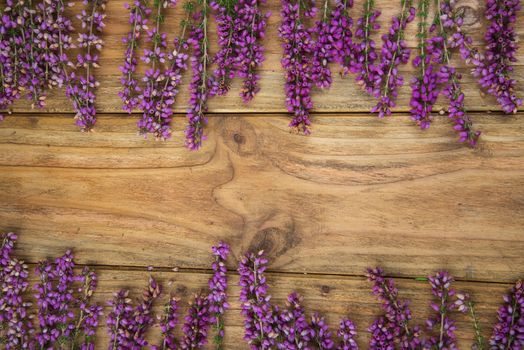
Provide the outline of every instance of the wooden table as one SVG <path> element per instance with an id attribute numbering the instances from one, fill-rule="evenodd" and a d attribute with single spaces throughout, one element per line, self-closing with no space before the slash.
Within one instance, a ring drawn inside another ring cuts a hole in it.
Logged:
<path id="1" fill-rule="evenodd" d="M 373 102 L 354 82 L 354 76 L 337 77 L 331 90 L 315 92 L 312 136 L 290 133 L 283 103 L 283 76 L 280 66 L 281 49 L 277 36 L 279 1 L 270 0 L 266 8 L 273 10 L 266 39 L 267 59 L 262 70 L 261 91 L 252 103 L 245 106 L 238 96 L 240 81 L 236 81 L 229 95 L 211 100 L 207 141 L 198 153 L 185 150 L 183 135 L 189 73 L 185 76 L 176 107 L 173 138 L 165 143 L 137 136 L 137 115 L 122 114 L 120 107 L 118 66 L 123 58 L 122 36 L 129 30 L 122 0 L 111 0 L 108 5 L 106 47 L 101 56 L 102 67 L 95 72 L 101 82 L 97 103 L 99 117 L 95 132 L 79 133 L 72 119 L 72 108 L 61 89 L 50 94 L 46 110 L 32 111 L 25 100 L 18 103 L 0 127 L 0 230 L 13 230 L 21 235 L 15 252 L 33 266 L 39 259 L 61 255 L 68 248 L 74 249 L 78 264 L 95 266 L 101 279 L 96 299 L 106 300 L 121 287 L 129 287 L 137 298 L 148 277 L 147 266 L 155 266 L 154 274 L 187 303 L 193 292 L 205 287 L 210 274 L 210 246 L 223 239 L 232 245 L 230 291 L 232 308 L 226 315 L 226 349 L 246 349 L 239 309 L 236 267 L 238 258 L 247 250 L 266 249 L 270 259 L 269 283 L 275 303 L 283 304 L 287 294 L 294 290 L 304 295 L 307 310 L 326 313 L 329 323 L 335 327 L 341 316 L 351 316 L 360 330 L 359 343 L 366 348 L 366 328 L 381 310 L 362 274 L 366 267 L 379 265 L 398 280 L 402 297 L 410 298 L 417 323 L 429 315 L 430 292 L 427 283 L 413 280 L 445 268 L 457 278 L 456 288 L 469 291 L 478 303 L 478 310 L 487 337 L 502 295 L 517 278 L 524 276 L 524 114 L 502 115 L 494 99 L 481 93 L 466 64 L 457 61 L 464 79 L 468 108 L 478 128 L 483 132 L 481 144 L 474 150 L 456 142 L 457 136 L 446 116 L 438 116 L 429 130 L 419 131 L 407 114 L 410 87 L 403 86 L 395 115 L 381 120 L 367 113 Z M 475 45 L 482 45 L 482 1 L 461 1 L 466 11 L 466 28 L 475 36 Z M 457 316 L 461 348 L 468 348 L 473 336 L 467 317 Z M 384 29 L 399 6 L 395 1 L 377 1 Z M 524 53 L 521 49 L 515 73 L 520 94 L 524 96 Z M 167 32 L 176 32 L 181 16 L 181 8 L 167 15 Z M 415 23 L 411 23 L 407 39 L 415 47 Z M 108 340 L 102 328 L 97 339 L 102 349 Z M 413 69 L 409 64 L 401 68 L 407 80 Z M 356 2 L 354 15 L 359 16 L 361 3 Z M 524 26 L 518 26 L 520 36 L 524 35 Z M 437 111 L 446 102 L 440 99 Z"/>

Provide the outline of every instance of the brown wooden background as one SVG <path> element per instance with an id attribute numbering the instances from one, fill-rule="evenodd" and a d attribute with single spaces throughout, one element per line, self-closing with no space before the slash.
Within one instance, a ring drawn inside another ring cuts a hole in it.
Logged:
<path id="1" fill-rule="evenodd" d="M 429 287 L 412 279 L 447 268 L 458 280 L 456 287 L 470 292 L 478 303 L 479 312 L 487 337 L 503 293 L 515 279 L 524 276 L 524 124 L 521 113 L 509 116 L 501 115 L 494 99 L 481 93 L 464 63 L 457 62 L 463 74 L 468 106 L 478 128 L 483 132 L 481 144 L 474 151 L 456 142 L 456 136 L 446 116 L 438 116 L 429 131 L 419 131 L 408 116 L 409 87 L 402 88 L 396 115 L 383 121 L 367 113 L 373 101 L 354 84 L 354 77 L 336 78 L 332 89 L 314 92 L 313 134 L 308 137 L 290 133 L 283 103 L 283 77 L 279 62 L 282 53 L 277 36 L 279 2 L 270 0 L 267 6 L 273 13 L 268 28 L 260 94 L 247 106 L 238 98 L 239 80 L 228 96 L 211 100 L 207 142 L 199 153 L 184 149 L 183 134 L 187 96 L 187 73 L 177 103 L 173 138 L 165 143 L 139 137 L 136 133 L 136 117 L 120 113 L 118 66 L 124 53 L 121 37 L 129 30 L 122 0 L 109 1 L 105 45 L 97 75 L 101 82 L 97 102 L 99 118 L 95 133 L 79 133 L 73 121 L 71 106 L 60 90 L 51 93 L 46 111 L 31 111 L 28 103 L 21 100 L 0 127 L 0 230 L 15 230 L 20 236 L 17 253 L 32 265 L 45 257 L 55 257 L 74 247 L 78 263 L 96 266 L 101 279 L 97 300 L 107 300 L 119 288 L 128 286 L 137 297 L 147 280 L 146 266 L 155 266 L 154 274 L 186 302 L 194 292 L 205 286 L 210 273 L 210 246 L 223 239 L 232 245 L 230 293 L 232 308 L 226 315 L 226 349 L 244 349 L 235 273 L 236 261 L 245 250 L 266 249 L 271 262 L 268 280 L 276 303 L 283 303 L 287 294 L 294 290 L 304 295 L 306 308 L 326 313 L 330 324 L 336 325 L 341 316 L 348 315 L 358 324 L 360 344 L 365 347 L 367 336 L 365 330 L 380 309 L 363 277 L 364 267 L 380 265 L 399 281 L 401 296 L 412 299 L 415 318 L 420 323 L 428 315 Z M 476 45 L 482 46 L 483 20 L 483 1 L 460 1 L 466 12 L 466 28 L 474 35 Z M 394 1 L 376 1 L 383 14 L 379 21 L 385 29 L 399 5 Z M 466 318 L 457 315 L 461 348 L 468 348 L 472 334 Z M 515 73 L 519 91 L 523 95 L 524 53 L 521 49 Z M 176 33 L 181 10 L 169 12 L 165 30 Z M 415 47 L 415 22 L 407 35 L 410 45 Z M 108 341 L 104 330 L 99 330 L 100 349 Z M 401 68 L 408 81 L 413 69 L 409 64 Z M 354 15 L 360 15 L 361 1 L 356 1 Z M 516 26 L 522 38 L 524 26 Z"/>

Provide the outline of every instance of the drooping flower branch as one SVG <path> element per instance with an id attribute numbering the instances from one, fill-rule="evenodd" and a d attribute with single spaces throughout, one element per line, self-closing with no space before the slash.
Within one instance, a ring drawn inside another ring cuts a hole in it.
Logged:
<path id="1" fill-rule="evenodd" d="M 293 113 L 293 118 L 290 123 L 290 127 L 295 128 L 307 135 L 310 131 L 311 122 L 309 116 L 310 111 L 313 107 L 313 103 L 311 97 L 311 91 L 313 83 L 312 76 L 311 54 L 315 47 L 310 31 L 307 27 L 307 19 L 314 17 L 316 13 L 316 8 L 311 0 L 282 0 L 282 9 L 281 14 L 282 20 L 279 30 L 279 35 L 283 42 L 284 55 L 280 62 L 285 71 L 285 84 L 286 104 L 288 112 Z"/>
<path id="2" fill-rule="evenodd" d="M 438 84 L 438 73 L 434 63 L 434 57 L 438 59 L 441 55 L 440 44 L 444 39 L 439 36 L 428 38 L 428 17 L 430 0 L 419 0 L 418 15 L 420 19 L 418 24 L 419 30 L 417 35 L 419 42 L 418 47 L 419 53 L 413 61 L 413 65 L 417 70 L 417 75 L 411 81 L 412 94 L 410 102 L 411 110 L 411 118 L 423 129 L 429 128 L 432 118 L 432 110 L 440 91 Z"/>
<path id="3" fill-rule="evenodd" d="M 321 18 L 315 23 L 314 32 L 316 35 L 315 47 L 313 52 L 311 77 L 315 84 L 319 88 L 327 88 L 331 86 L 332 80 L 332 75 L 331 70 L 328 65 L 335 60 L 335 51 L 332 47 L 336 44 L 332 38 L 333 35 L 339 35 L 339 33 L 332 33 L 330 8 L 329 4 L 329 0 L 324 0 L 321 9 Z"/>
<path id="4" fill-rule="evenodd" d="M 215 260 L 212 265 L 214 273 L 208 283 L 210 292 L 208 296 L 209 302 L 210 323 L 214 325 L 215 335 L 214 342 L 217 350 L 221 350 L 224 336 L 224 328 L 223 317 L 224 313 L 229 307 L 227 300 L 227 269 L 225 264 L 230 251 L 229 245 L 225 243 L 221 242 L 216 246 L 212 247 L 212 250 Z"/>
<path id="5" fill-rule="evenodd" d="M 376 45 L 374 41 L 371 37 L 372 33 L 381 27 L 376 21 L 382 12 L 374 9 L 375 5 L 374 0 L 365 0 L 364 5 L 363 16 L 358 19 L 355 34 L 355 38 L 360 40 L 360 42 L 355 42 L 353 50 L 355 59 L 351 67 L 351 71 L 357 74 L 356 79 L 357 83 L 362 86 L 367 93 L 372 95 L 378 97 L 380 92 L 377 88 L 378 82 L 380 78 L 378 66 L 375 62 L 378 57 L 376 50 Z"/>
<path id="6" fill-rule="evenodd" d="M 155 26 L 147 32 L 147 39 L 153 44 L 151 49 L 146 48 L 142 57 L 143 61 L 151 65 L 146 71 L 143 79 L 146 85 L 139 96 L 142 116 L 138 123 L 139 132 L 144 135 L 151 133 L 158 139 L 165 140 L 171 136 L 171 129 L 170 125 L 173 113 L 172 106 L 178 93 L 182 74 L 186 69 L 188 45 L 186 36 L 190 18 L 193 8 L 193 4 L 190 0 L 185 4 L 186 16 L 181 25 L 181 34 L 174 41 L 174 48 L 172 52 L 167 52 L 167 33 L 160 33 L 160 27 L 164 20 L 163 10 L 168 7 L 176 5 L 176 0 L 154 0 L 154 6 L 155 12 L 153 21 Z"/>
<path id="7" fill-rule="evenodd" d="M 334 60 L 342 66 L 342 74 L 348 74 L 355 63 L 355 53 L 353 41 L 353 31 L 352 33 L 353 20 L 349 13 L 349 12 L 353 5 L 353 0 L 336 0 L 335 7 L 332 12 L 330 30 L 332 38 L 332 44 L 334 51 Z"/>
<path id="8" fill-rule="evenodd" d="M 139 41 L 143 32 L 147 27 L 148 20 L 151 10 L 148 6 L 149 0 L 134 0 L 133 5 L 127 4 L 123 5 L 130 11 L 129 22 L 131 25 L 131 30 L 122 40 L 126 47 L 124 64 L 119 67 L 122 73 L 121 82 L 122 90 L 118 93 L 123 103 L 122 108 L 125 112 L 132 113 L 133 109 L 138 107 L 139 103 L 138 96 L 141 90 L 135 75 L 138 63 L 137 56 L 137 50 L 139 46 Z"/>
<path id="9" fill-rule="evenodd" d="M 437 31 L 437 36 L 443 39 L 439 43 L 441 47 L 438 59 L 442 65 L 439 72 L 439 82 L 446 84 L 442 93 L 449 99 L 448 115 L 454 124 L 454 128 L 459 134 L 459 142 L 466 142 L 473 147 L 477 144 L 481 132 L 473 130 L 473 123 L 466 111 L 464 104 L 464 94 L 461 87 L 461 76 L 451 64 L 451 49 L 455 47 L 461 47 L 461 54 L 465 59 L 469 59 L 468 57 L 472 51 L 464 48 L 469 46 L 470 38 L 465 36 L 461 29 L 463 22 L 463 13 L 458 12 L 455 8 L 455 0 L 436 0 L 436 13 L 434 27 Z"/>
<path id="10" fill-rule="evenodd" d="M 453 279 L 447 272 L 442 271 L 428 278 L 432 290 L 432 294 L 436 297 L 437 301 L 431 303 L 431 308 L 436 312 L 435 316 L 427 320 L 427 325 L 430 330 L 437 329 L 437 335 L 429 338 L 426 345 L 431 349 L 447 349 L 451 350 L 457 348 L 455 331 L 456 329 L 455 322 L 451 319 L 449 313 L 456 309 L 456 304 L 454 300 L 452 300 L 456 292 L 451 286 Z"/>
<path id="11" fill-rule="evenodd" d="M 395 101 L 397 97 L 399 88 L 403 83 L 403 79 L 398 70 L 399 64 L 405 64 L 409 61 L 410 51 L 404 39 L 404 32 L 407 26 L 415 17 L 415 9 L 412 5 L 412 0 L 401 0 L 401 10 L 399 15 L 393 18 L 391 27 L 389 29 L 388 33 L 382 36 L 381 63 L 379 67 L 379 79 L 377 79 L 377 88 L 379 91 L 377 105 L 372 108 L 371 112 L 378 113 L 379 118 L 391 114 L 391 108 L 395 106 Z"/>
<path id="12" fill-rule="evenodd" d="M 498 310 L 497 322 L 494 327 L 489 343 L 492 350 L 498 349 L 511 350 L 518 350 L 524 348 L 524 282 L 520 279 L 512 288 L 508 294 L 504 296 L 504 303 Z"/>
<path id="13" fill-rule="evenodd" d="M 211 59 L 209 51 L 208 22 L 209 3 L 208 0 L 198 0 L 199 8 L 194 17 L 194 23 L 191 29 L 188 42 L 192 48 L 191 64 L 193 73 L 189 89 L 190 93 L 189 107 L 187 111 L 188 124 L 185 131 L 186 139 L 186 146 L 191 150 L 198 150 L 205 139 L 203 132 L 204 127 L 207 123 L 207 119 L 206 115 L 207 109 L 207 101 L 214 82 L 213 78 L 208 71 L 211 64 Z"/>
<path id="14" fill-rule="evenodd" d="M 265 33 L 267 21 L 271 14 L 268 10 L 264 15 L 259 7 L 267 2 L 265 0 L 237 0 L 234 9 L 236 15 L 234 28 L 236 33 L 232 38 L 235 42 L 237 59 L 235 63 L 238 76 L 244 79 L 240 95 L 245 103 L 251 101 L 255 95 L 259 92 L 260 88 L 258 84 L 260 77 L 257 71 L 265 59 L 264 54 L 264 48 L 261 43 L 265 36 Z"/>

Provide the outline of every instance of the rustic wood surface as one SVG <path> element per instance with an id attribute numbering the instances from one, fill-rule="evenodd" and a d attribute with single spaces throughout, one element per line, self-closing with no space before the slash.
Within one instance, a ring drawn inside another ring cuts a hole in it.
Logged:
<path id="1" fill-rule="evenodd" d="M 20 235 L 15 252 L 33 267 L 39 260 L 60 255 L 68 248 L 74 248 L 77 262 L 96 267 L 101 283 L 95 298 L 104 304 L 118 288 L 130 288 L 134 298 L 139 296 L 148 279 L 147 266 L 155 266 L 152 274 L 163 282 L 164 289 L 180 296 L 184 311 L 193 293 L 205 287 L 210 274 L 210 246 L 223 239 L 232 245 L 232 256 L 229 261 L 232 309 L 226 313 L 226 349 L 246 349 L 239 310 L 236 264 L 243 251 L 265 249 L 270 259 L 268 279 L 275 302 L 283 306 L 287 294 L 294 290 L 302 293 L 308 312 L 321 311 L 334 328 L 342 316 L 351 316 L 360 330 L 358 342 L 365 349 L 368 338 L 366 328 L 381 310 L 362 274 L 366 267 L 379 265 L 396 278 L 403 297 L 411 299 L 415 322 L 422 323 L 429 313 L 430 292 L 427 283 L 413 280 L 445 268 L 457 278 L 456 288 L 470 292 L 477 302 L 484 333 L 488 337 L 503 295 L 513 281 L 524 276 L 524 113 L 502 116 L 493 98 L 482 93 L 464 62 L 456 62 L 463 75 L 467 104 L 478 129 L 483 132 L 481 144 L 474 150 L 456 142 L 457 136 L 446 116 L 438 116 L 429 130 L 420 131 L 408 117 L 409 86 L 402 88 L 395 116 L 381 120 L 367 113 L 373 102 L 356 86 L 353 76 L 336 77 L 331 90 L 314 92 L 313 134 L 307 137 L 290 132 L 284 105 L 280 42 L 277 37 L 279 2 L 270 0 L 265 8 L 272 11 L 265 45 L 268 54 L 261 73 L 261 93 L 248 105 L 243 104 L 238 96 L 240 81 L 235 81 L 230 95 L 210 100 L 211 115 L 203 150 L 189 153 L 184 146 L 185 115 L 175 115 L 173 138 L 163 143 L 136 135 L 137 114 L 126 116 L 120 109 L 118 68 L 123 58 L 122 37 L 129 29 L 123 0 L 111 0 L 108 4 L 106 43 L 97 75 L 101 83 L 97 99 L 99 119 L 94 132 L 80 133 L 74 124 L 71 106 L 60 89 L 50 93 L 46 110 L 34 112 L 26 101 L 19 101 L 0 127 L 0 232 L 14 231 Z M 460 0 L 466 14 L 465 28 L 472 33 L 476 46 L 483 48 L 483 1 Z M 385 31 L 399 5 L 394 1 L 377 1 L 382 28 L 376 39 Z M 468 348 L 473 335 L 470 322 L 465 316 L 456 315 L 460 348 Z M 519 92 L 524 88 L 524 53 L 521 49 L 515 71 Z M 181 16 L 179 9 L 169 12 L 165 29 L 173 36 Z M 186 110 L 188 73 L 175 106 L 178 113 Z M 98 331 L 98 348 L 105 348 L 108 341 L 104 328 Z M 410 24 L 407 40 L 414 48 L 416 23 Z M 400 67 L 408 82 L 413 70 L 411 64 Z M 148 335 L 153 344 L 158 340 L 158 328 Z M 356 1 L 354 15 L 361 14 L 361 2 Z M 520 36 L 524 35 L 524 26 L 516 26 Z M 522 12 L 516 23 L 524 21 Z"/>

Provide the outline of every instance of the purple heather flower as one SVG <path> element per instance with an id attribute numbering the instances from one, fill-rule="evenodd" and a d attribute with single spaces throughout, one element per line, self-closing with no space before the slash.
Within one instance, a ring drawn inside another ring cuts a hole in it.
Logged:
<path id="1" fill-rule="evenodd" d="M 398 89 L 403 83 L 403 77 L 399 74 L 398 67 L 401 64 L 405 64 L 409 61 L 410 51 L 404 39 L 404 32 L 408 24 L 414 19 L 415 13 L 415 9 L 412 5 L 412 0 L 401 0 L 401 11 L 399 15 L 393 18 L 391 26 L 387 34 L 382 36 L 383 45 L 381 51 L 381 64 L 377 67 L 379 78 L 376 85 L 378 94 L 375 96 L 380 100 L 371 110 L 372 113 L 377 112 L 380 118 L 391 114 L 391 108 L 395 106 L 395 101 L 398 94 Z"/>
<path id="2" fill-rule="evenodd" d="M 195 14 L 194 19 L 195 23 L 192 27 L 188 42 L 192 47 L 191 65 L 193 73 L 189 89 L 190 93 L 189 107 L 187 111 L 188 124 L 185 131 L 187 148 L 191 150 L 199 150 L 205 137 L 203 133 L 204 126 L 208 123 L 206 115 L 207 109 L 207 101 L 214 83 L 212 78 L 208 73 L 211 60 L 209 52 L 208 25 L 208 0 L 203 0 L 201 10 Z"/>
<path id="3" fill-rule="evenodd" d="M 440 91 L 438 84 L 438 72 L 434 65 L 434 56 L 438 59 L 443 55 L 440 49 L 441 43 L 445 40 L 440 36 L 436 36 L 432 38 L 428 39 L 428 24 L 427 20 L 429 8 L 429 0 L 419 0 L 418 16 L 420 17 L 418 39 L 419 37 L 419 55 L 413 61 L 413 66 L 418 69 L 418 75 L 413 78 L 411 82 L 412 94 L 410 103 L 411 109 L 411 118 L 423 129 L 429 128 L 432 118 L 432 110 Z"/>
<path id="4" fill-rule="evenodd" d="M 337 334 L 340 339 L 340 341 L 337 347 L 337 350 L 358 350 L 359 348 L 356 342 L 357 331 L 356 327 L 352 321 L 347 318 L 341 320 L 339 328 Z"/>
<path id="5" fill-rule="evenodd" d="M 490 349 L 495 350 L 501 349 L 510 350 L 521 350 L 524 346 L 524 284 L 522 280 L 518 280 L 512 288 L 509 294 L 504 296 L 504 303 L 498 310 L 497 322 L 494 327 L 492 335 L 489 342 L 490 346 Z"/>
<path id="6" fill-rule="evenodd" d="M 228 2 L 224 2 L 212 0 L 210 6 L 214 11 L 217 30 L 219 50 L 214 56 L 213 60 L 217 67 L 214 71 L 215 78 L 211 95 L 226 95 L 230 88 L 231 80 L 235 77 L 236 71 L 235 60 L 237 56 L 237 49 L 234 37 L 237 32 L 234 7 Z"/>
<path id="7" fill-rule="evenodd" d="M 139 45 L 139 41 L 143 31 L 147 28 L 148 18 L 151 12 L 148 6 L 148 0 L 134 0 L 133 5 L 127 3 L 123 6 L 130 12 L 129 21 L 131 25 L 131 30 L 122 40 L 126 47 L 124 64 L 119 67 L 122 73 L 121 83 L 123 88 L 119 93 L 123 103 L 122 109 L 130 114 L 134 108 L 138 107 L 139 103 L 138 95 L 141 90 L 137 80 L 134 75 L 136 71 L 138 62 L 136 55 L 136 51 Z"/>
<path id="8" fill-rule="evenodd" d="M 393 279 L 384 277 L 383 269 L 377 267 L 374 269 L 367 269 L 367 280 L 373 282 L 372 292 L 382 302 L 382 306 L 385 312 L 386 323 L 381 321 L 377 326 L 384 327 L 388 327 L 387 331 L 380 331 L 384 334 L 391 335 L 400 341 L 400 345 L 401 349 L 418 349 L 422 343 L 419 337 L 419 331 L 418 327 L 411 328 L 408 324 L 412 317 L 408 302 L 398 299 L 398 289 L 395 287 Z"/>
<path id="9" fill-rule="evenodd" d="M 315 47 L 313 52 L 311 77 L 317 87 L 322 88 L 327 88 L 331 86 L 332 80 L 332 74 L 328 65 L 335 60 L 335 48 L 336 42 L 332 38 L 329 8 L 329 0 L 324 0 L 324 3 L 322 7 L 322 12 L 321 19 L 317 21 L 314 30 L 316 37 Z"/>
<path id="10" fill-rule="evenodd" d="M 281 311 L 279 319 L 279 341 L 276 345 L 277 349 L 290 350 L 308 349 L 308 344 L 313 338 L 314 334 L 313 330 L 309 325 L 306 318 L 305 312 L 301 304 L 303 299 L 298 294 L 293 292 L 287 297 L 287 308 Z"/>
<path id="11" fill-rule="evenodd" d="M 163 20 L 162 9 L 177 4 L 174 0 L 156 1 L 155 28 L 147 31 L 147 39 L 153 43 L 152 49 L 144 49 L 144 55 L 140 58 L 151 66 L 146 71 L 143 79 L 146 85 L 139 97 L 142 116 L 137 125 L 141 134 L 152 133 L 158 139 L 165 140 L 171 136 L 170 123 L 173 115 L 172 106 L 179 91 L 179 86 L 183 72 L 187 69 L 186 65 L 188 45 L 185 36 L 188 23 L 187 19 L 183 21 L 181 35 L 174 40 L 174 48 L 172 52 L 166 53 L 167 47 L 167 34 L 159 32 L 160 24 Z M 188 16 L 192 13 L 188 10 Z M 163 65 L 167 67 L 162 69 Z"/>
<path id="12" fill-rule="evenodd" d="M 265 36 L 265 31 L 267 20 L 271 14 L 270 12 L 263 14 L 260 9 L 260 5 L 265 4 L 266 0 L 238 0 L 234 6 L 235 17 L 234 22 L 234 31 L 233 40 L 235 44 L 236 59 L 235 62 L 237 75 L 244 79 L 240 95 L 245 103 L 252 100 L 255 95 L 260 90 L 258 83 L 260 77 L 257 70 L 265 59 L 264 54 L 264 49 L 260 42 Z"/>
<path id="13" fill-rule="evenodd" d="M 28 267 L 23 261 L 19 260 L 12 256 L 12 252 L 17 236 L 13 233 L 7 233 L 1 236 L 0 257 L 0 325 L 4 329 L 2 340 L 6 342 L 3 343 L 6 349 L 32 349 L 34 346 L 32 316 L 29 311 L 32 304 L 23 299 L 29 285 L 28 280 Z"/>
<path id="14" fill-rule="evenodd" d="M 178 341 L 174 334 L 174 330 L 178 322 L 178 300 L 175 296 L 171 296 L 166 304 L 164 308 L 164 312 L 160 320 L 160 327 L 162 335 L 162 342 L 160 346 L 151 346 L 155 350 L 174 350 L 178 349 Z"/>
<path id="15" fill-rule="evenodd" d="M 319 350 L 332 349 L 334 345 L 329 328 L 326 323 L 324 317 L 319 315 L 318 313 L 314 313 L 311 319 L 312 339 L 313 343 L 317 346 Z"/>
<path id="16" fill-rule="evenodd" d="M 372 32 L 381 28 L 376 19 L 380 16 L 381 12 L 374 9 L 374 0 L 365 0 L 363 16 L 358 20 L 354 36 L 356 39 L 360 39 L 360 43 L 355 41 L 353 46 L 354 54 L 354 59 L 351 65 L 351 72 L 356 73 L 356 80 L 358 84 L 362 86 L 367 93 L 376 96 L 380 95 L 377 87 L 380 77 L 377 64 L 374 64 L 378 57 L 375 41 L 371 39 Z"/>
<path id="17" fill-rule="evenodd" d="M 300 130 L 306 135 L 310 133 L 310 123 L 309 113 L 313 106 L 311 95 L 311 89 L 313 84 L 312 75 L 312 68 L 310 54 L 315 50 L 315 44 L 311 36 L 310 32 L 305 25 L 304 19 L 313 17 L 316 13 L 316 9 L 311 1 L 282 0 L 282 9 L 281 14 L 282 20 L 279 30 L 279 35 L 283 42 L 284 55 L 281 61 L 282 66 L 285 71 L 286 82 L 285 84 L 286 102 L 287 110 L 294 115 L 293 119 L 289 125 Z"/>
<path id="18" fill-rule="evenodd" d="M 209 308 L 209 299 L 200 294 L 196 294 L 193 301 L 190 305 L 188 313 L 185 317 L 185 322 L 182 329 L 183 329 L 184 336 L 180 345 L 181 349 L 188 350 L 192 350 L 202 348 L 207 342 L 207 334 L 210 323 Z"/>
<path id="19" fill-rule="evenodd" d="M 388 322 L 384 317 L 380 317 L 372 323 L 368 330 L 371 334 L 369 346 L 370 350 L 395 350 L 395 335 L 392 333 L 393 329 L 388 326 Z"/>
<path id="20" fill-rule="evenodd" d="M 355 54 L 352 36 L 353 36 L 352 30 L 353 20 L 349 14 L 349 10 L 353 5 L 353 0 L 336 0 L 334 9 L 331 14 L 329 31 L 331 39 L 331 43 L 333 50 L 332 54 L 335 62 L 339 63 L 343 69 L 342 73 L 347 75 L 355 61 Z"/>
<path id="21" fill-rule="evenodd" d="M 469 313 L 472 321 L 475 334 L 475 342 L 472 346 L 472 350 L 483 350 L 484 348 L 485 340 L 481 330 L 480 324 L 475 308 L 475 304 L 471 299 L 469 294 L 465 293 L 457 293 L 456 295 L 455 308 L 462 313 Z"/>
<path id="22" fill-rule="evenodd" d="M 229 307 L 227 300 L 227 269 L 225 264 L 230 251 L 229 245 L 225 243 L 221 242 L 217 246 L 213 246 L 212 250 L 215 260 L 212 265 L 214 273 L 208 283 L 210 291 L 208 296 L 209 304 L 210 323 L 214 325 L 216 335 L 214 339 L 217 350 L 222 349 L 222 343 L 224 335 L 223 314 Z"/>
<path id="23" fill-rule="evenodd" d="M 451 286 L 453 279 L 447 272 L 441 271 L 434 276 L 430 276 L 428 279 L 431 286 L 433 295 L 437 298 L 437 302 L 432 302 L 431 307 L 436 313 L 436 315 L 426 321 L 429 331 L 437 327 L 438 336 L 433 336 L 429 338 L 426 346 L 436 349 L 447 349 L 452 350 L 457 349 L 455 332 L 456 328 L 454 324 L 455 322 L 449 318 L 449 313 L 453 311 L 456 307 L 455 301 L 451 299 L 455 294 L 456 292 Z"/>
<path id="24" fill-rule="evenodd" d="M 78 34 L 78 46 L 81 50 L 81 53 L 77 55 L 77 61 L 76 65 L 77 69 L 83 69 L 85 75 L 81 75 L 80 72 L 71 72 L 68 79 L 69 83 L 66 88 L 66 94 L 71 100 L 76 113 L 76 124 L 80 127 L 81 131 L 90 131 L 94 126 L 96 122 L 95 91 L 99 84 L 94 77 L 93 70 L 99 67 L 98 62 L 99 58 L 96 52 L 101 50 L 104 43 L 100 36 L 105 26 L 103 22 L 105 16 L 104 12 L 105 8 L 106 0 L 84 0 L 83 2 L 86 7 L 77 17 L 81 22 L 81 26 L 84 31 Z"/>
<path id="25" fill-rule="evenodd" d="M 268 262 L 264 255 L 264 251 L 260 251 L 256 254 L 252 253 L 247 254 L 241 259 L 238 269 L 240 276 L 239 284 L 241 288 L 240 297 L 242 312 L 244 319 L 245 334 L 244 338 L 249 344 L 252 350 L 265 350 L 273 347 L 278 334 L 274 311 L 270 303 L 271 297 L 268 293 L 268 288 L 264 274 Z"/>
<path id="26" fill-rule="evenodd" d="M 488 93 L 496 97 L 498 102 L 505 113 L 516 113 L 519 106 L 522 106 L 522 99 L 516 96 L 515 86 L 517 81 L 510 76 L 514 70 L 512 64 L 517 61 L 516 52 L 518 48 L 516 35 L 514 26 L 516 22 L 516 13 L 521 9 L 520 0 L 487 0 L 485 16 L 489 22 L 484 38 L 487 44 L 487 49 L 484 55 L 484 60 L 476 68 L 474 73 L 479 79 L 481 86 L 487 89 Z"/>

